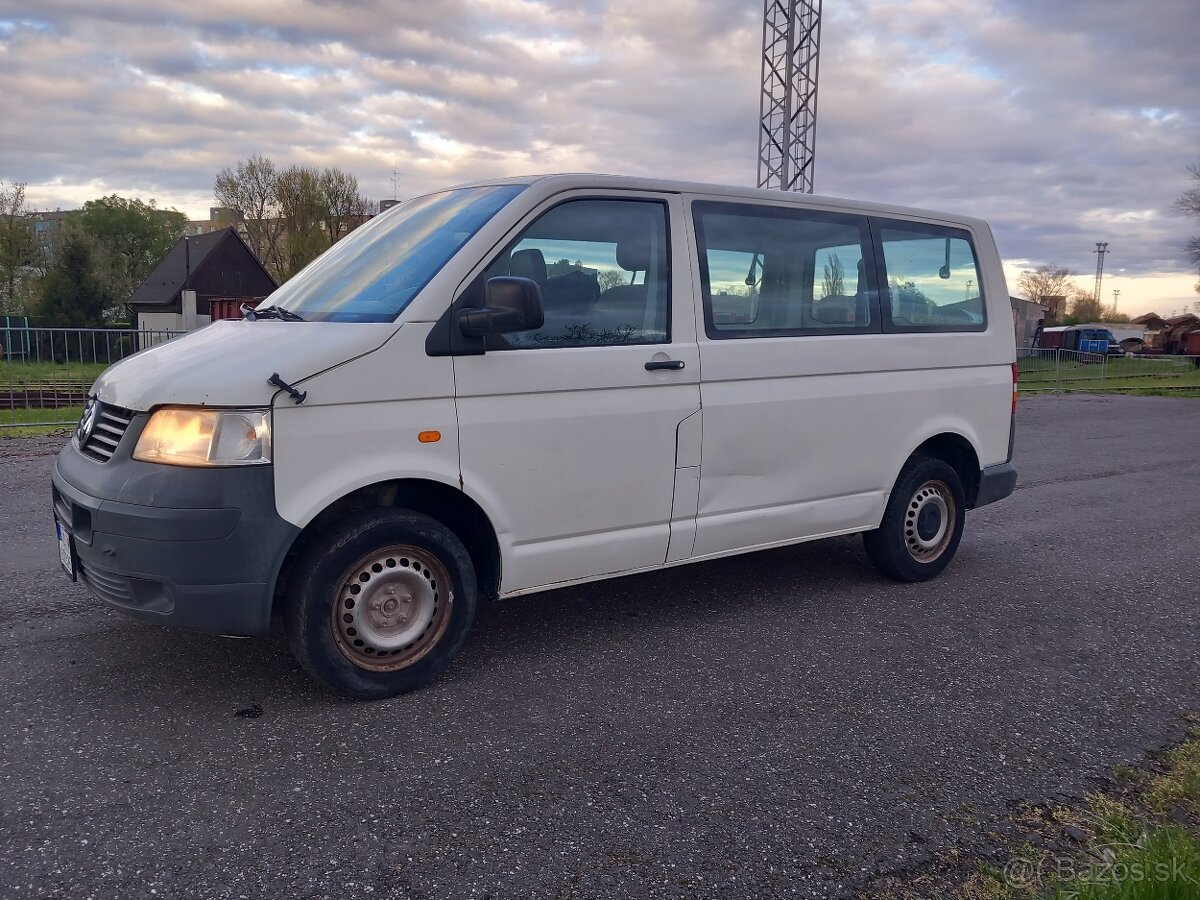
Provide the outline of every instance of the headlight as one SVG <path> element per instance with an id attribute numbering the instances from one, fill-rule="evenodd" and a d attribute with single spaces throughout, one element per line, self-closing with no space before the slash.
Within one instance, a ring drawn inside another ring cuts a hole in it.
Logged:
<path id="1" fill-rule="evenodd" d="M 270 463 L 271 459 L 270 429 L 267 410 L 222 410 L 180 407 L 163 407 L 154 412 L 139 437 L 132 458 L 143 461 L 188 466 L 227 466 Z"/>

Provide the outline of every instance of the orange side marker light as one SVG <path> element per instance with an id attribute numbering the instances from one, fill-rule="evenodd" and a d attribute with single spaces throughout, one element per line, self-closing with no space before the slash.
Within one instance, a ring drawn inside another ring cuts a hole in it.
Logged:
<path id="1" fill-rule="evenodd" d="M 433 430 L 419 432 L 418 439 L 421 443 L 434 443 L 440 441 L 441 435 L 440 431 Z"/>

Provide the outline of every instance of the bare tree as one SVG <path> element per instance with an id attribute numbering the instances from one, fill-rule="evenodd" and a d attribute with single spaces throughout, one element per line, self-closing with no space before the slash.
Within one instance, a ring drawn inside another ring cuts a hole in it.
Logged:
<path id="1" fill-rule="evenodd" d="M 1187 217 L 1200 218 L 1200 163 L 1187 168 L 1193 184 L 1174 202 L 1173 207 L 1175 211 Z M 1200 235 L 1191 237 L 1185 246 L 1185 251 L 1193 265 L 1200 271 Z M 1200 294 L 1200 280 L 1195 286 L 1195 290 Z"/>
<path id="2" fill-rule="evenodd" d="M 835 252 L 825 264 L 822 285 L 822 298 L 844 295 L 844 268 Z"/>
<path id="3" fill-rule="evenodd" d="M 322 173 L 314 167 L 292 166 L 279 173 L 276 183 L 277 198 L 281 217 L 286 234 L 286 245 L 284 253 L 286 276 L 291 277 L 331 245 L 324 230 L 328 214 L 321 185 Z"/>
<path id="4" fill-rule="evenodd" d="M 630 283 L 630 273 L 620 269 L 614 269 L 610 268 L 600 270 L 598 274 L 598 282 L 601 292 L 607 291 L 615 287 L 626 285 Z"/>
<path id="5" fill-rule="evenodd" d="M 325 211 L 325 228 L 328 235 L 330 244 L 335 243 L 359 224 L 364 216 L 369 214 L 369 201 L 360 195 L 357 178 L 353 175 L 337 168 L 326 168 L 320 174 L 319 185 Z"/>
<path id="6" fill-rule="evenodd" d="M 261 261 L 278 281 L 286 280 L 339 239 L 370 217 L 373 204 L 360 194 L 356 177 L 337 168 L 318 169 L 314 167 L 294 165 L 281 170 L 267 157 L 256 155 L 240 162 L 234 169 L 223 168 L 216 177 L 214 194 L 218 204 L 235 208 L 243 214 L 249 242 Z"/>
<path id="7" fill-rule="evenodd" d="M 1068 296 L 1074 286 L 1072 282 L 1073 274 L 1068 268 L 1043 263 L 1034 269 L 1022 272 L 1018 279 L 1017 288 L 1031 301 L 1040 301 L 1047 297 Z"/>
<path id="8" fill-rule="evenodd" d="M 352 212 L 351 224 L 348 230 L 352 230 L 360 225 L 373 216 L 378 208 L 378 202 L 360 194 L 353 203 Z"/>
<path id="9" fill-rule="evenodd" d="M 267 157 L 256 154 L 237 164 L 235 168 L 224 168 L 215 176 L 214 195 L 218 205 L 232 208 L 242 212 L 249 243 L 262 264 L 279 280 L 283 278 L 285 267 L 281 252 L 281 238 L 283 226 L 280 216 L 277 186 L 278 175 L 274 162 Z"/>

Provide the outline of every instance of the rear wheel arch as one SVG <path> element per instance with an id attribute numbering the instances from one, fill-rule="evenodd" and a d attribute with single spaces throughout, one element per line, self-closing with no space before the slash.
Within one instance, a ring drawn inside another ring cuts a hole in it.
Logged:
<path id="1" fill-rule="evenodd" d="M 981 471 L 979 457 L 975 447 L 971 441 L 961 433 L 946 431 L 929 438 L 912 451 L 901 466 L 901 472 L 914 458 L 924 457 L 942 460 L 954 468 L 959 477 L 966 500 L 966 509 L 974 508 L 978 493 Z"/>
<path id="2" fill-rule="evenodd" d="M 394 508 L 411 510 L 436 520 L 451 530 L 465 546 L 474 568 L 481 598 L 496 598 L 500 592 L 501 557 L 498 539 L 490 519 L 478 503 L 461 490 L 437 481 L 407 478 L 379 482 L 356 489 L 331 503 L 308 523 L 294 540 L 277 577 L 274 593 L 273 610 L 278 612 L 287 589 L 288 577 L 297 560 L 316 538 L 347 517 L 362 510 L 374 508 Z"/>

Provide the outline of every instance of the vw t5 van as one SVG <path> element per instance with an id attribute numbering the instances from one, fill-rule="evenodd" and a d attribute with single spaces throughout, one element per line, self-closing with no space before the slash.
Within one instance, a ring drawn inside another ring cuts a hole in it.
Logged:
<path id="1" fill-rule="evenodd" d="M 384 697 L 424 685 L 445 669 L 461 649 L 479 602 L 860 531 L 872 563 L 887 576 L 916 583 L 939 574 L 956 554 L 967 512 L 1013 491 L 1014 334 L 1006 284 L 989 227 L 971 218 L 795 194 L 619 177 L 562 175 L 474 184 L 417 197 L 388 210 L 338 243 L 239 321 L 220 322 L 117 363 L 99 377 L 75 435 L 55 461 L 53 499 L 62 566 L 104 602 L 140 619 L 220 634 L 257 636 L 281 614 L 293 652 L 306 670 L 333 690 L 357 697 Z"/>

